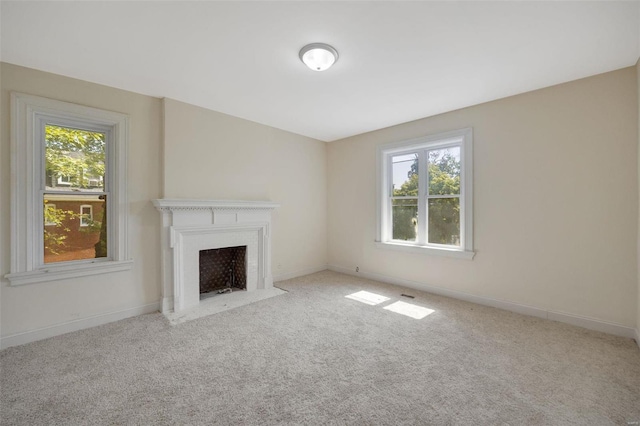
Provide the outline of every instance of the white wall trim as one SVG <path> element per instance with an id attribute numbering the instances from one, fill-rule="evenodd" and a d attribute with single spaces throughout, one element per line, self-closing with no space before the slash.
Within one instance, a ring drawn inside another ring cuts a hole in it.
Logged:
<path id="1" fill-rule="evenodd" d="M 63 265 L 34 271 L 6 274 L 5 278 L 9 280 L 12 286 L 17 286 L 29 284 L 48 282 L 58 280 L 63 280 L 80 277 L 129 270 L 133 269 L 133 261 L 110 261 L 97 259 L 99 260 L 77 261 L 70 265 Z"/>
<path id="2" fill-rule="evenodd" d="M 640 323 L 638 326 L 639 328 L 635 330 L 635 339 L 636 343 L 640 349 Z"/>
<path id="3" fill-rule="evenodd" d="M 455 258 L 471 260 L 475 257 L 475 252 L 473 251 L 460 250 L 447 248 L 434 248 L 422 245 L 405 244 L 394 242 L 384 242 L 376 241 L 375 246 L 380 249 L 384 249 L 430 255 Z"/>
<path id="4" fill-rule="evenodd" d="M 273 278 L 274 282 L 278 282 L 287 280 L 315 273 L 323 271 L 328 269 L 328 265 L 323 265 L 318 267 L 295 271 L 274 276 Z"/>
<path id="5" fill-rule="evenodd" d="M 610 322 L 582 316 L 549 310 L 547 313 L 547 319 L 577 326 L 618 336 L 634 339 L 636 330 L 633 328 Z"/>
<path id="6" fill-rule="evenodd" d="M 522 314 L 565 323 L 593 330 L 628 338 L 635 338 L 638 343 L 638 331 L 633 328 L 596 319 L 565 313 L 553 311 L 542 308 L 489 298 L 458 291 L 446 289 L 414 281 L 392 277 L 380 274 L 360 271 L 356 272 L 350 268 L 337 265 L 328 265 L 329 270 L 355 276 L 401 286 L 457 299 L 478 304 L 497 308 Z"/>
<path id="7" fill-rule="evenodd" d="M 105 324 L 140 315 L 159 311 L 161 306 L 160 302 L 153 303 L 131 308 L 69 321 L 63 323 L 28 331 L 5 336 L 0 339 L 0 349 L 4 349 L 10 347 L 33 342 L 64 334 Z"/>

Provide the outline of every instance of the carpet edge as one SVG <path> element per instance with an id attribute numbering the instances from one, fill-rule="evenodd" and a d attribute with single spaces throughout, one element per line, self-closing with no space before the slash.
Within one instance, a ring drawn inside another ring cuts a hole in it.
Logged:
<path id="1" fill-rule="evenodd" d="M 80 330 L 90 328 L 101 325 L 140 315 L 159 311 L 161 306 L 161 301 L 121 310 L 114 311 L 73 320 L 54 325 L 0 337 L 0 350 L 5 349 L 9 347 L 21 345 Z"/>
<path id="2" fill-rule="evenodd" d="M 513 302 L 489 298 L 458 291 L 446 289 L 414 281 L 397 278 L 375 273 L 361 271 L 355 272 L 350 268 L 329 264 L 328 269 L 332 271 L 360 277 L 414 289 L 469 302 L 505 310 L 517 313 L 560 322 L 618 336 L 635 339 L 639 346 L 638 330 L 623 325 L 592 318 L 525 305 Z"/>

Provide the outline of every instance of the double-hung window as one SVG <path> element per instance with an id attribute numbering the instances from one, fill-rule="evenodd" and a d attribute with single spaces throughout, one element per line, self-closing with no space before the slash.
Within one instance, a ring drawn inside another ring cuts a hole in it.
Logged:
<path id="1" fill-rule="evenodd" d="M 472 129 L 463 129 L 456 131 L 380 146 L 378 152 L 378 241 L 379 247 L 473 259 L 472 180 Z"/>
<path id="2" fill-rule="evenodd" d="M 12 112 L 11 135 L 13 151 L 11 193 L 12 198 L 11 271 L 7 276 L 12 286 L 129 269 L 132 262 L 128 259 L 126 176 L 126 150 L 128 135 L 128 119 L 126 115 L 24 94 L 11 93 Z"/>

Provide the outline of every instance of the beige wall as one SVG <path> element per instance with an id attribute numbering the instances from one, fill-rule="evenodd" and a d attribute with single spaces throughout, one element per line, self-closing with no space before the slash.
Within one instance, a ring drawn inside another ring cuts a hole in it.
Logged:
<path id="1" fill-rule="evenodd" d="M 271 201 L 282 204 L 273 214 L 272 271 L 276 279 L 325 267 L 327 260 L 326 193 L 326 144 L 320 141 L 227 115 L 165 98 L 164 103 L 164 177 L 166 198 L 192 198 Z"/>
<path id="2" fill-rule="evenodd" d="M 1 65 L 0 204 L 0 273 L 2 277 L 9 272 L 10 258 L 10 156 L 9 119 L 10 91 L 16 91 L 128 114 L 130 118 L 130 134 L 128 168 L 129 179 L 128 189 L 130 220 L 130 246 L 134 265 L 133 270 L 68 280 L 12 287 L 3 277 L 0 284 L 1 316 L 1 335 L 5 337 L 13 334 L 62 324 L 67 322 L 139 307 L 160 302 L 159 255 L 159 215 L 149 200 L 161 195 L 161 100 L 65 77 L 3 63 Z"/>
<path id="3" fill-rule="evenodd" d="M 394 277 L 476 295 L 635 327 L 637 320 L 637 278 L 638 176 L 638 112 L 635 67 L 624 69 L 428 118 L 330 143 L 328 150 L 328 179 L 329 265 Z M 375 247 L 376 224 L 376 146 L 383 144 L 469 126 L 474 129 L 474 238 L 476 257 L 471 261 L 391 251 Z"/>
<path id="4" fill-rule="evenodd" d="M 0 285 L 0 320 L 2 337 L 18 333 L 156 303 L 160 300 L 159 215 L 149 201 L 158 197 L 270 200 L 283 205 L 274 212 L 273 273 L 277 278 L 323 267 L 325 263 L 415 281 L 478 295 L 612 322 L 631 327 L 640 327 L 640 293 L 637 269 L 638 185 L 640 62 L 637 66 L 365 134 L 328 144 L 259 124 L 170 100 L 162 100 L 7 64 L 0 65 L 1 106 L 0 135 L 0 275 L 8 273 L 10 252 L 9 229 L 10 164 L 9 159 L 9 91 L 17 91 L 129 114 L 131 118 L 129 162 L 130 236 L 134 270 L 65 281 L 10 287 L 4 278 Z M 471 261 L 431 257 L 383 250 L 375 248 L 375 155 L 376 145 L 469 126 L 474 127 L 475 153 L 475 259 Z"/>

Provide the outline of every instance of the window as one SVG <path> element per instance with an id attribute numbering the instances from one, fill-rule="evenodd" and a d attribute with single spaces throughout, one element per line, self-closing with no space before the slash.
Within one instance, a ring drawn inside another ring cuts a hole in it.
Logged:
<path id="1" fill-rule="evenodd" d="M 472 129 L 455 131 L 381 146 L 378 151 L 378 179 L 379 183 L 378 206 L 378 234 L 377 239 L 379 247 L 472 259 L 474 255 L 473 249 L 472 214 Z"/>
<path id="2" fill-rule="evenodd" d="M 12 116 L 11 139 L 15 155 L 12 160 L 12 232 L 11 273 L 6 276 L 13 285 L 26 284 L 129 269 L 132 263 L 128 258 L 126 189 L 126 149 L 128 133 L 128 119 L 126 115 L 28 95 L 11 93 Z"/>
<path id="3" fill-rule="evenodd" d="M 81 205 L 80 208 L 80 227 L 89 227 L 93 222 L 93 210 L 92 205 Z"/>
<path id="4" fill-rule="evenodd" d="M 71 176 L 65 175 L 61 175 L 63 176 L 57 176 L 57 185 L 60 186 L 70 186 L 71 184 Z"/>
<path id="5" fill-rule="evenodd" d="M 41 185 L 39 189 L 45 204 L 53 200 L 60 206 L 54 218 L 56 228 L 45 228 L 43 236 L 44 264 L 102 258 L 108 257 L 110 220 L 107 211 L 108 206 L 106 201 L 111 199 L 111 188 L 105 185 L 91 186 L 91 180 L 105 181 L 102 177 L 111 173 L 106 166 L 109 162 L 107 144 L 110 134 L 108 130 L 91 123 L 72 123 L 68 126 L 58 124 L 66 121 L 61 118 L 48 118 L 44 124 L 44 135 L 40 135 L 35 152 L 44 151 L 38 155 L 45 158 L 41 168 Z M 93 204 L 99 211 L 100 221 L 94 221 L 93 212 Z"/>
<path id="6" fill-rule="evenodd" d="M 57 212 L 56 208 L 56 204 L 49 203 L 45 203 L 44 208 L 44 222 L 45 226 L 55 226 L 57 223 L 55 219 Z"/>

